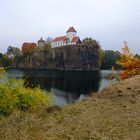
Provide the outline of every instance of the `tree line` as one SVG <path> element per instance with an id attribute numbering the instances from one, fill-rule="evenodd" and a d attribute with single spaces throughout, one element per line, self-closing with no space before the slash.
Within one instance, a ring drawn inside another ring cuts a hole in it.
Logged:
<path id="1" fill-rule="evenodd" d="M 7 52 L 4 54 L 0 53 L 0 66 L 6 67 L 10 66 L 11 60 L 18 59 L 20 59 L 27 56 L 28 55 L 30 55 L 35 52 L 40 51 L 46 51 L 46 50 L 51 48 L 51 44 L 50 43 L 46 43 L 46 45 L 44 47 L 40 48 L 34 43 L 23 43 L 22 48 L 22 50 L 18 49 L 20 48 L 10 46 L 7 48 Z M 89 46 L 89 45 L 93 46 L 99 50 L 99 55 L 98 53 L 99 59 L 99 65 L 101 69 L 105 70 L 109 70 L 113 67 L 117 68 L 115 69 L 120 69 L 121 67 L 115 63 L 120 59 L 120 53 L 119 51 L 109 50 L 102 50 L 101 47 L 97 41 L 91 38 L 86 38 L 82 40 L 81 46 Z M 140 55 L 138 54 L 135 55 L 136 58 L 140 58 Z"/>

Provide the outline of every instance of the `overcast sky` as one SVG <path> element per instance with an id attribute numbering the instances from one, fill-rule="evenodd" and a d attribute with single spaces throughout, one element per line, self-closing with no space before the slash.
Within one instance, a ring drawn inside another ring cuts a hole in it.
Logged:
<path id="1" fill-rule="evenodd" d="M 69 26 L 74 26 L 78 33 L 81 39 L 87 37 L 91 37 L 99 41 L 103 49 L 107 49 L 120 50 L 122 46 L 124 41 L 128 42 L 130 48 L 136 53 L 140 53 L 140 0 L 0 0 L 0 52 L 5 52 L 9 45 L 21 48 L 23 42 L 35 42 L 42 37 L 45 39 L 49 36 L 53 38 L 60 35 L 64 35 Z"/>

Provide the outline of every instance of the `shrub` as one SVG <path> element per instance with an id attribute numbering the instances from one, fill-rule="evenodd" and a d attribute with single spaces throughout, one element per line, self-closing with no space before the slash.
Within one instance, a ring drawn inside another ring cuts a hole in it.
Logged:
<path id="1" fill-rule="evenodd" d="M 0 74 L 4 74 L 5 73 L 5 69 L 2 67 L 0 67 Z"/>
<path id="2" fill-rule="evenodd" d="M 5 72 L 5 69 L 2 67 L 0 67 L 0 78 L 4 76 Z"/>
<path id="3" fill-rule="evenodd" d="M 47 107 L 51 104 L 51 98 L 50 94 L 46 94 L 45 91 L 43 91 L 38 87 L 32 89 L 30 88 L 25 88 L 23 85 L 24 82 L 22 81 L 13 80 L 9 80 L 0 84 L 0 114 L 9 114 L 15 110 L 26 111 L 26 110 L 30 110 L 39 109 L 39 110 Z"/>
<path id="4" fill-rule="evenodd" d="M 0 66 L 5 67 L 9 67 L 11 63 L 10 57 L 9 59 L 8 56 L 6 54 L 4 55 L 0 58 Z"/>
<path id="5" fill-rule="evenodd" d="M 116 62 L 119 66 L 120 64 L 123 69 L 122 73 L 120 75 L 120 79 L 125 79 L 131 77 L 135 75 L 140 74 L 140 59 L 131 53 L 129 48 L 128 47 L 127 42 L 124 42 L 124 47 L 122 49 L 122 53 L 120 53 L 120 60 Z"/>

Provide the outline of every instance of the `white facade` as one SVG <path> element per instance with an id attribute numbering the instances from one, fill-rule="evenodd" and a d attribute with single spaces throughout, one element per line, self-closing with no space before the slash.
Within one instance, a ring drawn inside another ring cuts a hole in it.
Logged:
<path id="1" fill-rule="evenodd" d="M 66 43 L 65 41 L 56 41 L 58 42 L 53 42 L 51 43 L 52 47 L 58 47 L 70 45 L 76 45 L 76 42 L 70 42 Z"/>
<path id="2" fill-rule="evenodd" d="M 71 42 L 74 36 L 75 38 L 77 36 L 76 32 L 69 32 L 67 33 L 66 34 L 67 37 Z"/>
<path id="3" fill-rule="evenodd" d="M 53 47 L 65 46 L 67 44 L 63 42 L 65 41 L 57 41 L 55 42 L 50 43 L 52 44 L 52 48 Z"/>
<path id="4" fill-rule="evenodd" d="M 53 40 L 51 44 L 53 48 L 54 47 L 58 47 L 70 45 L 74 45 L 77 44 L 77 40 L 79 40 L 79 36 L 78 38 L 76 30 L 72 27 L 70 27 L 66 33 L 66 36 L 63 36 L 57 37 Z"/>

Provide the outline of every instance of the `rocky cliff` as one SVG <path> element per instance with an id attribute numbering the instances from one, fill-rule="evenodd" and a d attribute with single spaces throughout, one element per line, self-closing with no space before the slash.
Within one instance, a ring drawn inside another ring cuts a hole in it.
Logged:
<path id="1" fill-rule="evenodd" d="M 25 56 L 19 59 L 14 60 L 14 61 L 11 66 L 11 67 L 16 68 L 23 68 L 42 69 L 52 69 L 77 70 L 90 70 L 99 69 L 98 58 L 98 48 L 97 48 L 93 46 L 86 46 L 76 45 L 74 46 L 67 46 L 55 48 L 47 49 L 48 50 L 37 51 L 25 57 Z"/>

